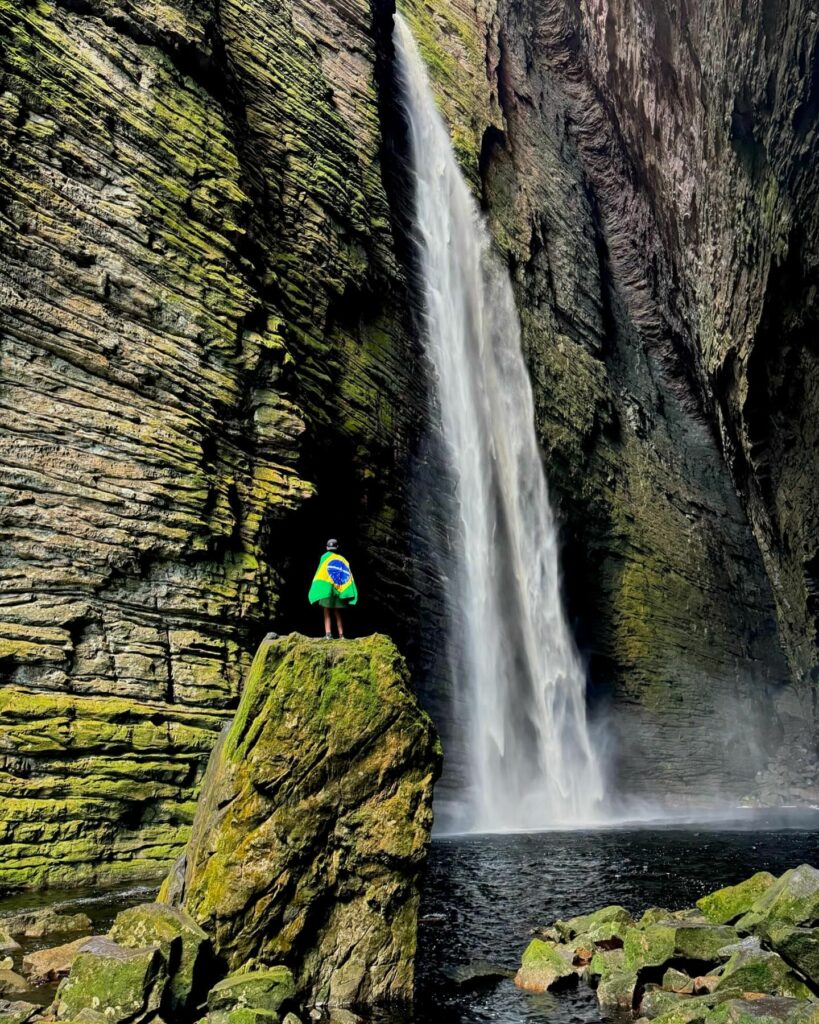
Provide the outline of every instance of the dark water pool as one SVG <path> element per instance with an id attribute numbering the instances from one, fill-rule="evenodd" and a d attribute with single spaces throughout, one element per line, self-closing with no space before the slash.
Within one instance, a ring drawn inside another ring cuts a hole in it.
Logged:
<path id="1" fill-rule="evenodd" d="M 819 866 L 819 814 L 789 821 L 781 816 L 769 820 L 754 814 L 730 825 L 701 827 L 691 825 L 436 839 L 432 846 L 420 928 L 416 1007 L 412 1013 L 393 1013 L 372 1019 L 388 1024 L 479 1024 L 486 1021 L 502 1024 L 596 1024 L 602 1018 L 593 993 L 584 988 L 554 996 L 524 993 L 506 979 L 487 989 L 464 992 L 447 979 L 447 968 L 483 958 L 515 969 L 532 927 L 592 910 L 607 903 L 621 903 L 634 913 L 656 905 L 678 910 L 719 886 L 735 883 L 763 868 L 777 874 L 804 861 Z"/>

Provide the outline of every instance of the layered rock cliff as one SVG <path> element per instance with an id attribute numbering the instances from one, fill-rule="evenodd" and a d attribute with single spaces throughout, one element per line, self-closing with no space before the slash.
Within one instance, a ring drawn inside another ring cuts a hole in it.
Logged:
<path id="1" fill-rule="evenodd" d="M 301 626 L 304 584 L 325 534 L 342 534 L 368 602 L 360 610 L 362 628 L 400 628 L 412 645 L 430 704 L 444 728 L 454 714 L 436 658 L 442 606 L 428 544 L 447 527 L 435 490 L 435 440 L 417 442 L 427 395 L 415 324 L 401 129 L 390 74 L 389 1 L 168 0 L 141 6 L 125 0 L 0 0 L 0 66 L 3 547 L 0 702 L 0 883 L 14 885 L 158 870 L 186 839 L 205 760 L 267 620 Z M 705 779 L 719 775 L 729 796 L 746 792 L 773 742 L 792 760 L 809 756 L 816 718 L 817 541 L 816 500 L 817 21 L 806 0 L 739 10 L 719 0 L 696 6 L 626 0 L 576 6 L 564 0 L 409 0 L 404 6 L 428 59 L 461 162 L 485 209 L 516 286 L 550 482 L 564 524 L 566 592 L 596 697 L 610 709 L 623 779 L 683 798 L 701 796 Z"/>

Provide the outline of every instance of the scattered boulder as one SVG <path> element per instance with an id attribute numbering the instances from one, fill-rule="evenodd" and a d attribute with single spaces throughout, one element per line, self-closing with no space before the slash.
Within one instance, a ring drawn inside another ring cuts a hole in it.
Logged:
<path id="1" fill-rule="evenodd" d="M 819 924 L 819 870 L 808 865 L 802 865 L 786 872 L 769 887 L 752 905 L 749 911 L 738 920 L 737 929 L 740 933 L 766 935 L 776 928 L 785 925 L 810 927 Z"/>
<path id="2" fill-rule="evenodd" d="M 0 998 L 0 1024 L 24 1024 L 42 1012 L 42 1007 L 38 1005 L 22 1001 L 7 1001 Z"/>
<path id="3" fill-rule="evenodd" d="M 785 962 L 777 953 L 760 949 L 744 948 L 734 953 L 728 961 L 720 977 L 716 990 L 737 991 L 740 995 L 749 992 L 803 999 L 814 999 L 811 990 L 793 973 Z"/>
<path id="4" fill-rule="evenodd" d="M 611 905 L 589 914 L 580 916 L 565 921 L 557 920 L 553 926 L 563 942 L 568 942 L 581 936 L 589 944 L 609 940 L 613 937 L 623 937 L 627 929 L 634 926 L 635 922 L 626 909 L 618 905 Z"/>
<path id="5" fill-rule="evenodd" d="M 773 928 L 767 936 L 771 946 L 785 961 L 808 979 L 814 986 L 819 987 L 819 928 L 805 928 L 786 926 Z"/>
<path id="6" fill-rule="evenodd" d="M 678 992 L 671 991 L 659 986 L 652 986 L 646 988 L 639 1005 L 639 1012 L 641 1017 L 652 1020 L 674 1008 L 682 1000 L 689 1002 L 684 995 Z"/>
<path id="7" fill-rule="evenodd" d="M 5 957 L 2 959 L 0 959 L 0 970 L 12 970 L 14 966 L 14 961 L 12 957 Z"/>
<path id="8" fill-rule="evenodd" d="M 615 970 L 606 976 L 602 977 L 597 987 L 597 998 L 601 1007 L 605 1009 L 616 1009 L 631 1010 L 633 1006 L 638 974 L 625 970 Z"/>
<path id="9" fill-rule="evenodd" d="M 668 991 L 686 994 L 693 994 L 694 990 L 694 980 L 687 974 L 675 968 L 669 968 L 662 977 L 662 988 Z"/>
<path id="10" fill-rule="evenodd" d="M 697 906 L 709 922 L 716 924 L 730 924 L 749 911 L 756 900 L 760 898 L 776 881 L 775 877 L 768 872 L 763 871 L 736 885 L 725 887 L 705 896 L 697 901 Z"/>
<path id="11" fill-rule="evenodd" d="M 20 950 L 20 945 L 15 941 L 4 927 L 0 927 L 0 954 L 14 953 Z"/>
<path id="12" fill-rule="evenodd" d="M 636 1011 L 642 1024 L 819 1024 L 819 871 L 804 865 L 783 874 L 778 880 L 764 871 L 735 886 L 725 887 L 699 900 L 696 907 L 673 911 L 651 907 L 636 921 L 622 907 L 610 907 L 537 930 L 538 937 L 527 947 L 515 982 L 537 991 L 557 987 L 569 966 L 597 990 L 598 1001 L 603 1009 Z"/>
<path id="13" fill-rule="evenodd" d="M 61 1020 L 75 1020 L 80 1011 L 90 1008 L 103 1013 L 109 1024 L 139 1024 L 155 1016 L 159 1008 L 166 977 L 165 959 L 157 945 L 142 949 L 129 949 L 119 945 L 106 938 L 92 938 L 76 957 L 68 977 L 59 988 L 55 1004 L 56 1016 Z"/>
<path id="14" fill-rule="evenodd" d="M 19 994 L 28 991 L 29 985 L 26 979 L 12 970 L 0 970 L 0 996 L 13 995 Z"/>
<path id="15" fill-rule="evenodd" d="M 278 1012 L 283 1004 L 295 996 L 296 988 L 292 972 L 285 967 L 274 967 L 267 969 L 229 975 L 210 990 L 207 1001 L 209 1024 L 248 1024 L 250 1017 L 247 1013 L 240 1019 L 234 1015 L 239 1011 L 263 1012 L 270 1015 L 270 1020 L 278 1020 Z M 247 1015 L 248 1021 L 243 1020 Z"/>
<path id="16" fill-rule="evenodd" d="M 52 935 L 59 935 L 80 932 L 90 933 L 92 929 L 92 921 L 85 913 L 65 914 L 50 908 L 46 908 L 7 916 L 2 919 L 2 928 L 13 936 L 23 936 L 27 938 L 43 938 Z"/>
<path id="17" fill-rule="evenodd" d="M 57 981 L 68 975 L 75 959 L 79 953 L 90 941 L 89 937 L 81 937 L 68 943 L 56 947 L 39 950 L 28 954 L 23 958 L 22 965 L 23 971 L 31 985 L 36 986 Z"/>
<path id="18" fill-rule="evenodd" d="M 523 955 L 521 967 L 513 980 L 518 987 L 534 992 L 543 992 L 576 984 L 578 980 L 577 971 L 570 959 L 571 955 L 564 946 L 562 950 L 554 943 L 535 938 L 529 944 Z"/>
<path id="19" fill-rule="evenodd" d="M 342 1007 L 412 997 L 420 878 L 430 839 L 432 787 L 440 768 L 441 750 L 431 722 L 412 693 L 405 664 L 389 638 L 376 635 L 338 645 L 295 635 L 262 642 L 250 671 L 234 720 L 215 748 L 208 767 L 185 860 L 184 884 L 165 887 L 212 939 L 215 952 L 233 972 L 248 964 L 290 966 L 308 1003 Z"/>
<path id="20" fill-rule="evenodd" d="M 705 1019 L 706 1024 L 817 1024 L 819 1017 L 815 1004 L 809 1003 L 802 1000 L 763 996 L 757 999 L 739 999 L 729 1000 L 714 1008 Z M 662 1024 L 672 1024 L 664 1019 L 660 1018 Z"/>
<path id="21" fill-rule="evenodd" d="M 207 935 L 188 914 L 178 908 L 158 903 L 136 905 L 120 913 L 111 928 L 110 938 L 123 947 L 137 949 L 157 945 L 164 956 L 169 980 L 162 1001 L 162 1009 L 171 1019 L 191 1008 L 200 996 L 204 996 L 207 984 L 204 975 L 208 965 L 209 943 Z"/>

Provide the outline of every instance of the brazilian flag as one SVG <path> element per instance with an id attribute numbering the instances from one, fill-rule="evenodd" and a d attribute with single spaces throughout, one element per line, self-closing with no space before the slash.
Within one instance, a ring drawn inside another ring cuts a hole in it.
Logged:
<path id="1" fill-rule="evenodd" d="M 344 557 L 332 551 L 328 551 L 322 557 L 312 582 L 308 597 L 311 604 L 333 598 L 340 604 L 355 605 L 359 596 L 349 563 Z"/>

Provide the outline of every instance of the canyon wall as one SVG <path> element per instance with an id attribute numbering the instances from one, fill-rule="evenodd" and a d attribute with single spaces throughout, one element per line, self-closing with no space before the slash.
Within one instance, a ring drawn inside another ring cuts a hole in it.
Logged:
<path id="1" fill-rule="evenodd" d="M 423 434 L 426 386 L 414 307 L 402 130 L 391 80 L 390 3 L 364 0 L 165 0 L 0 0 L 0 223 L 2 546 L 0 646 L 0 886 L 155 873 L 185 842 L 208 749 L 232 707 L 256 642 L 269 626 L 310 628 L 304 590 L 327 535 L 340 535 L 364 593 L 358 627 L 395 633 L 414 658 L 421 687 L 445 734 L 453 713 L 438 655 L 443 610 L 428 541 L 446 534 L 446 501 L 409 483 L 436 480 L 436 441 Z M 798 766 L 815 728 L 817 596 L 816 425 L 816 20 L 805 1 L 739 12 L 722 5 L 571 4 L 560 0 L 409 0 L 404 7 L 422 46 L 464 170 L 483 205 L 517 291 L 548 474 L 563 526 L 566 593 L 598 710 L 605 710 L 623 783 L 686 800 L 719 783 L 731 797 L 747 792 L 775 744 Z"/>

